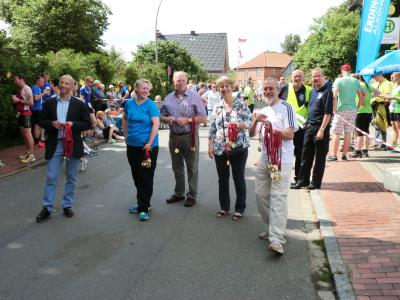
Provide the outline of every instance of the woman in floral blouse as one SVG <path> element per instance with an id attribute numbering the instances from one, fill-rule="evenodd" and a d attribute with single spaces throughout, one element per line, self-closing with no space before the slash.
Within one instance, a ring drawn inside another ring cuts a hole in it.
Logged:
<path id="1" fill-rule="evenodd" d="M 230 206 L 229 184 L 230 170 L 230 165 L 232 168 L 232 173 L 237 195 L 233 220 L 237 220 L 242 217 L 246 206 L 246 196 L 245 167 L 248 155 L 249 139 L 246 130 L 251 126 L 252 116 L 246 104 L 241 102 L 241 98 L 233 98 L 232 94 L 234 82 L 229 78 L 223 75 L 217 82 L 222 98 L 220 102 L 215 106 L 210 119 L 209 144 L 208 154 L 211 159 L 215 159 L 217 171 L 219 179 L 219 200 L 221 209 L 215 214 L 219 218 L 223 218 L 229 214 Z"/>

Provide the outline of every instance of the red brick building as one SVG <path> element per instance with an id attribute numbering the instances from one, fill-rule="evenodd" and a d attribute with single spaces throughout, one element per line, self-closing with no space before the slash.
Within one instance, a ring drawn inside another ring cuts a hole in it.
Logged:
<path id="1" fill-rule="evenodd" d="M 237 73 L 236 82 L 239 86 L 244 87 L 249 79 L 250 78 L 256 81 L 256 85 L 260 85 L 265 78 L 270 77 L 275 77 L 279 79 L 284 71 L 292 62 L 292 57 L 286 53 L 268 52 L 263 52 L 254 58 L 234 69 Z"/>

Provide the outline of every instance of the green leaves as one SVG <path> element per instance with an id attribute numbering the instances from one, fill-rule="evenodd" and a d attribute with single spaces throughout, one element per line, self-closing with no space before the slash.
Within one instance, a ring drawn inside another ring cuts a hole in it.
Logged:
<path id="1" fill-rule="evenodd" d="M 11 33 L 23 50 L 28 53 L 36 53 L 43 54 L 49 51 L 56 52 L 61 49 L 66 48 L 72 49 L 78 52 L 86 53 L 99 51 L 99 46 L 104 45 L 101 37 L 108 26 L 108 17 L 111 13 L 110 9 L 100 1 L 92 0 L 1 0 L 0 5 L 0 12 L 5 20 L 11 24 Z"/>
<path id="2" fill-rule="evenodd" d="M 360 18 L 360 11 L 348 12 L 346 2 L 338 7 L 330 8 L 325 15 L 314 20 L 314 24 L 310 25 L 310 35 L 304 43 L 300 46 L 298 52 L 294 55 L 294 60 L 297 67 L 305 71 L 308 76 L 312 69 L 318 67 L 322 68 L 327 76 L 333 79 L 340 73 L 340 66 L 345 63 L 350 63 L 354 68 L 356 61 L 356 56 L 358 44 L 358 33 Z"/>

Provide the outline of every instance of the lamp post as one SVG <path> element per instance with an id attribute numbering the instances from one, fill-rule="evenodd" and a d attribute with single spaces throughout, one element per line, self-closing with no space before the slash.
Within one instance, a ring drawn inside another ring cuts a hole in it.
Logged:
<path id="1" fill-rule="evenodd" d="M 157 32 L 158 32 L 157 28 L 158 16 L 161 5 L 163 1 L 164 0 L 160 0 L 157 11 L 156 15 L 155 26 L 155 64 L 158 65 L 158 57 L 157 42 L 158 38 L 157 37 Z"/>

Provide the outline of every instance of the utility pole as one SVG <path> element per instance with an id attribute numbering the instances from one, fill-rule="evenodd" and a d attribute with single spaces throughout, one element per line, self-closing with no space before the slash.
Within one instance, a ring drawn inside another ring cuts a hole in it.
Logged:
<path id="1" fill-rule="evenodd" d="M 158 31 L 157 29 L 158 17 L 160 8 L 163 1 L 164 0 L 160 0 L 157 11 L 156 15 L 155 26 L 155 64 L 158 65 L 158 56 L 157 43 L 158 39 L 157 35 Z"/>

